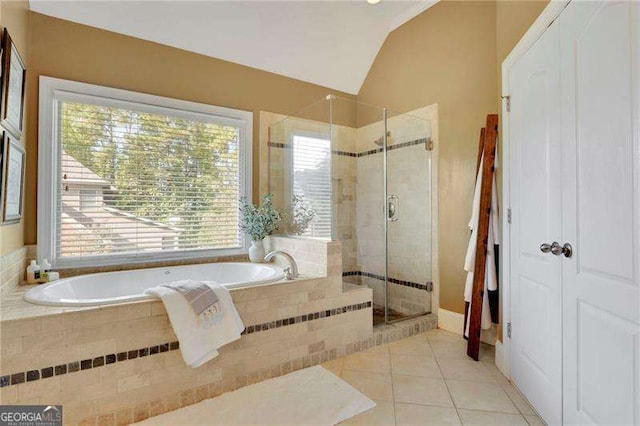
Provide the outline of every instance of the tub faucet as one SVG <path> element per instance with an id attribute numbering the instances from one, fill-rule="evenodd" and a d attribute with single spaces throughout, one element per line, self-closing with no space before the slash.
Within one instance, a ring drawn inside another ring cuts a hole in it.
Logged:
<path id="1" fill-rule="evenodd" d="M 264 261 L 268 262 L 277 255 L 281 255 L 286 258 L 290 265 L 290 267 L 284 269 L 285 279 L 292 280 L 298 277 L 298 268 L 296 263 L 293 257 L 289 254 L 283 251 L 277 250 L 269 253 L 265 256 Z"/>

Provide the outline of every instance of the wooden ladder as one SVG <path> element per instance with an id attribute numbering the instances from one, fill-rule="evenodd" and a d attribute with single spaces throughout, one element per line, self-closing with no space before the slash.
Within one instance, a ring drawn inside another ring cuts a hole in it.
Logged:
<path id="1" fill-rule="evenodd" d="M 498 132 L 498 114 L 488 114 L 486 123 L 486 127 L 481 129 L 479 148 L 476 171 L 479 172 L 481 160 L 483 157 L 480 203 L 478 227 L 476 231 L 477 241 L 471 306 L 469 318 L 469 332 L 467 346 L 467 355 L 478 362 L 479 355 L 484 288 L 486 270 L 488 237 L 490 221 L 495 157 Z"/>

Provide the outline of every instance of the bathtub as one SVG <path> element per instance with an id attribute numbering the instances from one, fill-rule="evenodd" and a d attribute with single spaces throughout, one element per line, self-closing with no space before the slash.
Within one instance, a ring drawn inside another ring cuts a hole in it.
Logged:
<path id="1" fill-rule="evenodd" d="M 85 306 L 104 305 L 149 299 L 154 297 L 144 294 L 145 290 L 163 283 L 186 279 L 217 282 L 227 288 L 232 288 L 257 285 L 278 281 L 284 277 L 283 269 L 277 266 L 268 264 L 236 263 L 210 263 L 194 265 L 154 268 L 91 274 L 68 278 L 35 287 L 26 292 L 24 296 L 25 301 L 35 304 L 54 306 Z"/>

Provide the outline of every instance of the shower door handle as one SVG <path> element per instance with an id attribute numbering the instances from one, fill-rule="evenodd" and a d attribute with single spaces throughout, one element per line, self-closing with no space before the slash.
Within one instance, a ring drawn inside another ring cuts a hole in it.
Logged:
<path id="1" fill-rule="evenodd" d="M 387 199 L 387 220 L 393 222 L 397 221 L 399 217 L 399 198 L 395 195 L 390 195 Z"/>

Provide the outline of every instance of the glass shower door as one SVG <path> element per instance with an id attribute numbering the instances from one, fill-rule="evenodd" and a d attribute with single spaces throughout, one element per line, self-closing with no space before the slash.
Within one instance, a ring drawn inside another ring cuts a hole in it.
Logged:
<path id="1" fill-rule="evenodd" d="M 431 131 L 429 121 L 406 114 L 387 114 L 387 135 L 385 155 L 386 189 L 386 265 L 387 272 L 386 283 L 386 309 L 387 323 L 413 316 L 431 312 L 432 268 L 431 207 Z"/>
<path id="2" fill-rule="evenodd" d="M 386 270 L 385 221 L 382 207 L 384 203 L 384 136 L 385 126 L 383 109 L 369 105 L 358 103 L 355 137 L 355 156 L 352 162 L 355 166 L 352 170 L 350 177 L 355 181 L 353 222 L 355 232 L 351 236 L 357 247 L 356 265 L 357 283 L 370 287 L 373 291 L 373 325 L 385 324 L 386 304 L 386 285 L 385 280 Z M 342 238 L 344 251 L 347 239 Z"/>

